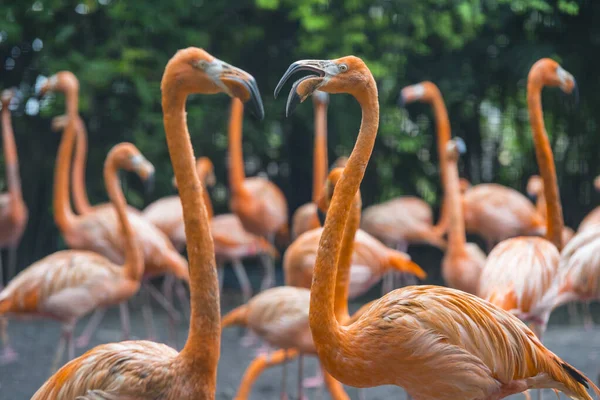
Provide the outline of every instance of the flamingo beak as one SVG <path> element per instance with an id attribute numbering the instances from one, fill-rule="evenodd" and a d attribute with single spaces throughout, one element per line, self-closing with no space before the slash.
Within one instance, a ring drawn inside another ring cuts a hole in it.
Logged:
<path id="1" fill-rule="evenodd" d="M 219 60 L 212 61 L 221 63 L 220 67 L 222 68 L 221 73 L 219 78 L 222 85 L 220 85 L 226 93 L 233 97 L 237 97 L 244 102 L 250 102 L 252 106 L 251 111 L 258 119 L 262 120 L 264 117 L 264 108 L 261 96 L 256 81 L 252 75 L 241 69 Z"/>
<path id="2" fill-rule="evenodd" d="M 293 74 L 299 71 L 309 71 L 315 73 L 301 78 L 294 83 L 288 97 L 286 105 L 286 117 L 289 117 L 299 103 L 303 102 L 308 96 L 312 94 L 327 81 L 330 76 L 328 72 L 337 71 L 337 66 L 331 60 L 301 60 L 291 64 L 278 83 L 274 92 L 274 96 L 276 99 L 283 86 Z M 299 85 L 304 82 L 306 83 L 303 87 L 303 93 L 298 93 Z"/>

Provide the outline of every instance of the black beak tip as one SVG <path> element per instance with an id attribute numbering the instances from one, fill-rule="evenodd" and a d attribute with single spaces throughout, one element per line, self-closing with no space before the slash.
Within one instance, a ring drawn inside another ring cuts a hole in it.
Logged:
<path id="1" fill-rule="evenodd" d="M 288 100 L 286 106 L 286 117 L 288 117 L 293 113 L 300 102 L 300 97 L 293 88 L 288 97 Z"/>
<path id="2" fill-rule="evenodd" d="M 318 206 L 317 208 L 317 216 L 322 227 L 323 226 L 325 225 L 326 216 L 326 212 L 325 214 Z"/>

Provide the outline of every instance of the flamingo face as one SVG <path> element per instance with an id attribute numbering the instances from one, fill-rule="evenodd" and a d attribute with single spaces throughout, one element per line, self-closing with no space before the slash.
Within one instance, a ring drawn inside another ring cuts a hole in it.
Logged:
<path id="1" fill-rule="evenodd" d="M 410 103 L 417 101 L 422 100 L 425 94 L 426 94 L 426 90 L 425 86 L 421 83 L 413 85 L 402 88 L 399 100 L 400 107 Z"/>
<path id="2" fill-rule="evenodd" d="M 258 87 L 253 76 L 242 70 L 214 57 L 202 49 L 196 48 L 189 48 L 179 51 L 177 55 L 170 60 L 165 71 L 165 75 L 170 74 L 169 85 L 162 87 L 163 91 L 179 92 L 186 95 L 198 93 L 205 94 L 225 93 L 232 97 L 237 97 L 243 102 L 250 102 L 253 106 L 252 110 L 259 119 L 264 118 L 264 108 Z"/>
<path id="3" fill-rule="evenodd" d="M 36 93 L 37 97 L 43 97 L 47 92 L 51 92 L 58 91 L 65 92 L 69 89 L 79 90 L 79 84 L 78 80 L 72 72 L 68 71 L 60 71 L 49 78 L 43 82 L 42 82 L 40 86 L 36 88 Z"/>
<path id="4" fill-rule="evenodd" d="M 125 143 L 112 150 L 117 153 L 112 157 L 121 168 L 130 172 L 134 172 L 146 183 L 151 183 L 153 179 L 155 170 L 153 165 L 144 157 L 134 145 Z M 108 160 L 111 157 L 107 157 Z"/>
<path id="5" fill-rule="evenodd" d="M 365 73 L 368 69 L 362 60 L 354 56 L 348 56 L 333 60 L 302 60 L 294 62 L 288 69 L 279 82 L 274 93 L 276 98 L 283 86 L 294 73 L 300 71 L 310 71 L 318 75 L 309 75 L 300 79 L 294 83 L 290 92 L 286 106 L 286 116 L 290 115 L 299 103 L 303 102 L 306 98 L 318 90 L 330 93 L 343 93 L 356 94 L 361 93 L 363 86 L 369 82 L 368 77 L 371 75 Z"/>

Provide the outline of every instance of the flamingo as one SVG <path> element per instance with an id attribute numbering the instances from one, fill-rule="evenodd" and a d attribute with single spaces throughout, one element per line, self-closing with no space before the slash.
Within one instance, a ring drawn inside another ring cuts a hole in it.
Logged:
<path id="1" fill-rule="evenodd" d="M 14 90 L 4 90 L 0 95 L 0 102 L 2 106 L 1 115 L 2 133 L 2 137 L 8 192 L 0 195 L 0 248 L 8 248 L 8 259 L 7 280 L 14 276 L 16 269 L 16 257 L 17 249 L 27 224 L 28 218 L 28 210 L 22 195 L 20 178 L 18 157 L 11 120 L 10 104 L 14 94 Z M 2 260 L 0 255 L 0 291 L 4 284 Z"/>
<path id="2" fill-rule="evenodd" d="M 186 240 L 183 219 L 183 212 L 180 199 L 178 195 L 171 195 L 157 200 L 146 207 L 142 213 L 142 216 L 153 224 L 168 236 L 174 247 L 181 253 L 185 247 Z M 201 183 L 202 183 L 206 189 L 206 185 L 212 186 L 216 183 L 213 164 L 209 158 L 205 157 L 199 157 L 196 162 L 196 170 Z M 203 192 L 205 196 L 204 203 L 210 220 L 213 216 L 212 204 L 207 189 Z"/>
<path id="3" fill-rule="evenodd" d="M 402 272 L 407 255 L 403 252 L 391 249 L 363 230 L 358 230 L 355 236 L 354 249 L 352 257 L 352 265 L 350 271 L 350 280 L 349 297 L 353 299 L 364 294 L 372 287 L 380 281 L 382 277 L 389 271 Z M 285 285 L 310 289 L 313 277 L 313 271 L 318 250 L 318 245 L 323 233 L 323 228 L 316 228 L 300 235 L 288 248 L 284 254 L 283 265 Z"/>
<path id="4" fill-rule="evenodd" d="M 448 246 L 442 261 L 442 275 L 447 285 L 453 288 L 461 290 L 476 295 L 479 284 L 479 278 L 487 257 L 475 243 L 466 243 L 466 239 L 461 197 L 461 191 L 457 166 L 459 154 L 466 152 L 466 147 L 462 139 L 458 138 L 447 142 L 447 147 L 444 157 L 446 165 L 445 175 L 444 194 L 449 219 L 448 228 Z"/>
<path id="5" fill-rule="evenodd" d="M 74 358 L 74 344 L 72 338 L 72 333 L 77 322 L 80 318 L 97 308 L 120 305 L 123 316 L 127 312 L 126 301 L 138 292 L 143 271 L 143 259 L 125 210 L 126 201 L 121 189 L 117 173 L 118 169 L 135 171 L 146 183 L 154 172 L 154 168 L 131 143 L 121 143 L 113 148 L 108 154 L 104 169 L 104 176 L 107 191 L 118 216 L 124 235 L 126 253 L 124 265 L 117 265 L 105 257 L 94 252 L 77 250 L 58 251 L 36 262 L 18 274 L 0 294 L 0 319 L 7 316 L 49 318 L 59 321 L 62 325 L 62 334 L 52 366 L 52 371 L 56 370 L 67 346 L 69 360 Z M 4 361 L 14 359 L 16 355 L 9 346 L 5 336 Z M 60 149 L 70 153 L 70 144 L 66 143 Z M 71 122 L 70 131 L 76 128 Z"/>
<path id="6" fill-rule="evenodd" d="M 350 278 L 351 274 L 349 272 L 353 257 L 353 248 L 358 243 L 353 236 L 360 224 L 361 204 L 360 194 L 357 194 L 351 208 L 349 220 L 346 226 L 347 231 L 353 233 L 347 239 L 341 250 L 340 265 L 336 278 L 335 303 L 335 310 L 336 318 L 343 323 L 351 319 L 348 310 L 348 301 Z M 246 371 L 235 398 L 237 400 L 243 400 L 248 398 L 253 384 L 267 367 L 278 365 L 303 354 L 302 349 L 294 346 L 294 348 L 284 348 L 273 353 L 268 357 L 261 355 L 254 359 Z M 274 308 L 278 301 L 271 300 L 267 306 L 249 304 L 232 311 L 223 318 L 223 327 L 235 323 L 253 326 L 264 334 L 276 340 L 281 336 L 281 340 L 286 340 L 285 332 L 280 333 L 272 329 L 266 329 L 267 323 L 280 322 L 270 317 L 268 322 L 257 320 L 263 315 L 267 314 L 266 309 Z M 337 183 L 342 174 L 342 168 L 335 168 L 330 173 L 326 181 L 325 189 L 317 202 L 320 211 L 326 211 Z M 324 374 L 325 381 L 332 398 L 347 398 L 346 392 L 340 392 L 341 386 L 328 374 Z M 401 261 L 402 265 L 402 271 L 412 273 L 422 279 L 426 276 L 425 272 L 405 255 Z M 295 328 L 293 333 L 302 332 L 309 327 L 304 327 L 305 321 L 301 320 L 303 329 Z M 315 354 L 314 345 L 311 340 L 310 345 L 310 354 Z M 280 321 L 287 321 L 287 318 L 280 317 Z M 359 317 L 356 313 L 351 318 Z M 285 343 L 293 346 L 294 343 Z M 307 311 L 303 309 L 298 313 Z M 365 308 L 358 312 L 364 312 Z"/>
<path id="7" fill-rule="evenodd" d="M 294 213 L 292 217 L 292 238 L 295 239 L 301 234 L 307 231 L 320 227 L 320 222 L 317 213 L 317 208 L 316 203 L 321 195 L 321 191 L 327 172 L 327 114 L 328 94 L 317 91 L 313 97 L 313 102 L 315 111 L 314 120 L 314 128 L 315 134 L 313 156 L 313 177 L 312 202 L 300 206 Z"/>
<path id="8" fill-rule="evenodd" d="M 220 315 L 219 294 L 213 247 L 207 213 L 203 201 L 203 189 L 195 172 L 193 149 L 185 119 L 185 103 L 188 95 L 195 93 L 211 94 L 223 92 L 253 103 L 260 118 L 264 115 L 261 98 L 253 76 L 214 57 L 203 50 L 194 47 L 178 51 L 166 66 L 161 85 L 164 122 L 168 148 L 179 187 L 183 207 L 190 264 L 191 314 L 188 338 L 182 351 L 178 352 L 168 346 L 148 341 L 131 341 L 98 346 L 66 365 L 48 380 L 34 395 L 32 400 L 47 400 L 67 398 L 129 398 L 200 399 L 215 400 L 217 368 L 220 350 Z"/>
<path id="9" fill-rule="evenodd" d="M 600 207 L 597 207 L 593 210 L 583 219 L 578 228 L 578 232 L 582 232 L 586 229 L 600 225 Z M 600 192 L 600 176 L 597 176 L 593 182 L 595 190 Z"/>
<path id="10" fill-rule="evenodd" d="M 532 175 L 529 179 L 527 185 L 527 193 L 530 197 L 535 199 L 536 203 L 536 208 L 539 214 L 543 217 L 544 221 L 545 221 L 547 213 L 546 208 L 546 202 L 544 194 L 544 189 L 543 182 L 542 178 L 538 175 Z M 564 225 L 562 233 L 562 240 L 563 246 L 567 244 L 573 237 L 575 233 L 573 229 Z"/>
<path id="11" fill-rule="evenodd" d="M 406 251 L 409 245 L 424 243 L 445 250 L 447 243 L 442 237 L 446 228 L 445 208 L 442 203 L 442 213 L 438 225 L 433 226 L 433 213 L 430 206 L 420 198 L 413 196 L 402 196 L 366 208 L 363 213 L 361 228 L 393 248 L 402 251 Z M 430 103 L 434 111 L 440 170 L 440 180 L 443 186 L 446 167 L 444 157 L 447 142 L 450 138 L 450 125 L 445 105 L 441 94 L 438 88 L 434 83 L 427 81 L 406 87 L 401 90 L 400 100 L 401 106 L 417 101 Z M 382 292 L 387 292 L 394 288 L 393 273 L 386 277 Z"/>
<path id="12" fill-rule="evenodd" d="M 276 185 L 264 178 L 260 177 L 245 178 L 242 150 L 242 132 L 243 104 L 236 97 L 231 100 L 231 109 L 229 129 L 229 182 L 231 191 L 230 206 L 232 212 L 238 216 L 244 228 L 250 233 L 264 237 L 273 245 L 276 234 L 287 236 L 288 232 L 287 220 L 288 216 L 287 202 L 282 192 Z M 266 273 L 261 285 L 261 290 L 272 286 L 275 282 L 275 267 L 272 257 L 263 257 Z"/>
<path id="13" fill-rule="evenodd" d="M 69 171 L 70 157 L 66 156 L 73 150 L 59 151 L 57 159 L 54 186 L 54 215 L 55 221 L 68 246 L 73 249 L 94 251 L 103 255 L 115 263 L 124 263 L 124 243 L 120 229 L 117 215 L 113 207 L 108 204 L 97 205 L 87 214 L 75 215 L 70 206 L 69 197 Z M 138 211 L 133 212 L 127 211 L 130 223 L 135 233 L 135 240 L 139 242 L 144 256 L 144 282 L 153 277 L 171 273 L 181 280 L 189 281 L 189 276 L 187 262 L 174 248 L 167 237 L 159 229 L 143 218 Z M 39 96 L 49 91 L 60 91 L 65 93 L 68 121 L 74 121 L 76 129 L 64 132 L 61 144 L 67 142 L 73 147 L 73 140 L 66 135 L 75 135 L 81 131 L 82 122 L 78 113 L 78 82 L 75 76 L 67 71 L 61 71 L 48 79 L 39 89 Z M 77 342 L 80 347 L 87 345 L 105 312 L 101 309 L 95 313 Z M 146 293 L 153 295 L 169 313 L 172 327 L 177 313 L 163 296 L 149 284 L 143 283 Z M 149 301 L 145 295 L 144 317 L 149 335 L 154 336 Z M 180 285 L 178 291 L 180 299 L 185 298 Z"/>
<path id="14" fill-rule="evenodd" d="M 275 89 L 276 95 L 291 75 L 298 71 L 307 70 L 314 73 L 297 81 L 292 87 L 286 107 L 287 115 L 316 89 L 331 93 L 349 93 L 358 101 L 362 110 L 362 122 L 356 143 L 343 174 L 337 185 L 328 211 L 314 272 L 310 298 L 309 324 L 319 359 L 325 369 L 341 383 L 357 387 L 370 387 L 388 384 L 404 387 L 411 396 L 418 399 L 498 399 L 533 388 L 551 388 L 565 393 L 574 399 L 592 399 L 586 390 L 590 385 L 598 396 L 600 391 L 592 381 L 547 349 L 526 325 L 513 315 L 475 296 L 455 289 L 423 285 L 394 290 L 372 304 L 354 324 L 341 326 L 335 315 L 335 284 L 340 252 L 351 205 L 357 192 L 373 149 L 379 122 L 379 106 L 376 82 L 368 68 L 360 58 L 349 56 L 331 60 L 303 60 L 292 63 Z"/>
<path id="15" fill-rule="evenodd" d="M 557 63 L 550 59 L 545 58 L 536 62 L 529 71 L 527 90 L 528 107 L 538 165 L 543 180 L 544 196 L 546 200 L 547 220 L 546 237 L 518 237 L 505 240 L 498 244 L 489 255 L 480 278 L 479 296 L 530 323 L 537 336 L 541 338 L 545 330 L 550 313 L 546 311 L 542 313 L 533 312 L 550 286 L 556 274 L 559 261 L 559 253 L 563 246 L 562 237 L 564 225 L 555 169 L 553 155 L 545 129 L 542 115 L 541 94 L 543 86 L 560 87 L 564 93 L 571 93 L 576 85 L 574 78 Z"/>

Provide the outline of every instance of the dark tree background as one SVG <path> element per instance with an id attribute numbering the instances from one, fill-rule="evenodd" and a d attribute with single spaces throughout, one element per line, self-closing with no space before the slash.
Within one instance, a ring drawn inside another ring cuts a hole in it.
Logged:
<path id="1" fill-rule="evenodd" d="M 552 139 L 567 224 L 575 228 L 585 213 L 600 201 L 590 183 L 600 169 L 596 161 L 600 145 L 597 132 L 600 58 L 600 3 L 592 0 L 249 0 L 223 1 L 189 0 L 152 1 L 138 0 L 4 0 L 0 6 L 0 88 L 18 86 L 21 101 L 13 116 L 25 198 L 30 210 L 30 220 L 20 253 L 21 267 L 64 245 L 53 224 L 51 201 L 53 170 L 59 136 L 50 132 L 50 118 L 64 112 L 63 96 L 48 97 L 38 105 L 30 99 L 37 79 L 67 68 L 76 74 L 81 82 L 80 110 L 88 126 L 90 149 L 87 174 L 88 189 L 92 203 L 106 201 L 101 169 L 108 148 L 121 141 L 133 141 L 157 168 L 157 189 L 152 199 L 144 198 L 139 183 L 133 180 L 127 192 L 129 202 L 138 208 L 155 198 L 171 193 L 171 171 L 162 125 L 159 84 L 166 61 L 180 48 L 197 46 L 254 74 L 261 89 L 267 115 L 261 123 L 248 116 L 244 126 L 244 153 L 248 176 L 264 172 L 284 190 L 292 210 L 310 199 L 312 155 L 312 106 L 302 106 L 289 120 L 284 117 L 285 96 L 275 101 L 271 92 L 290 63 L 300 58 L 334 58 L 352 53 L 363 58 L 377 78 L 382 108 L 380 134 L 362 189 L 365 206 L 401 194 L 417 194 L 438 208 L 440 192 L 433 121 L 428 106 L 411 105 L 407 112 L 395 106 L 400 88 L 426 79 L 438 83 L 448 107 L 454 135 L 464 137 L 468 147 L 463 174 L 474 183 L 494 181 L 523 190 L 528 176 L 537 172 L 525 104 L 526 76 L 531 65 L 541 57 L 553 57 L 577 78 L 582 91 L 578 109 L 563 101 L 558 90 L 545 90 L 544 103 L 547 128 Z M 227 210 L 226 162 L 228 103 L 227 96 L 194 97 L 188 103 L 188 120 L 196 153 L 213 159 L 220 184 L 212 192 L 217 213 Z M 329 159 L 350 153 L 361 115 L 357 103 L 348 96 L 333 96 L 329 110 Z"/>

